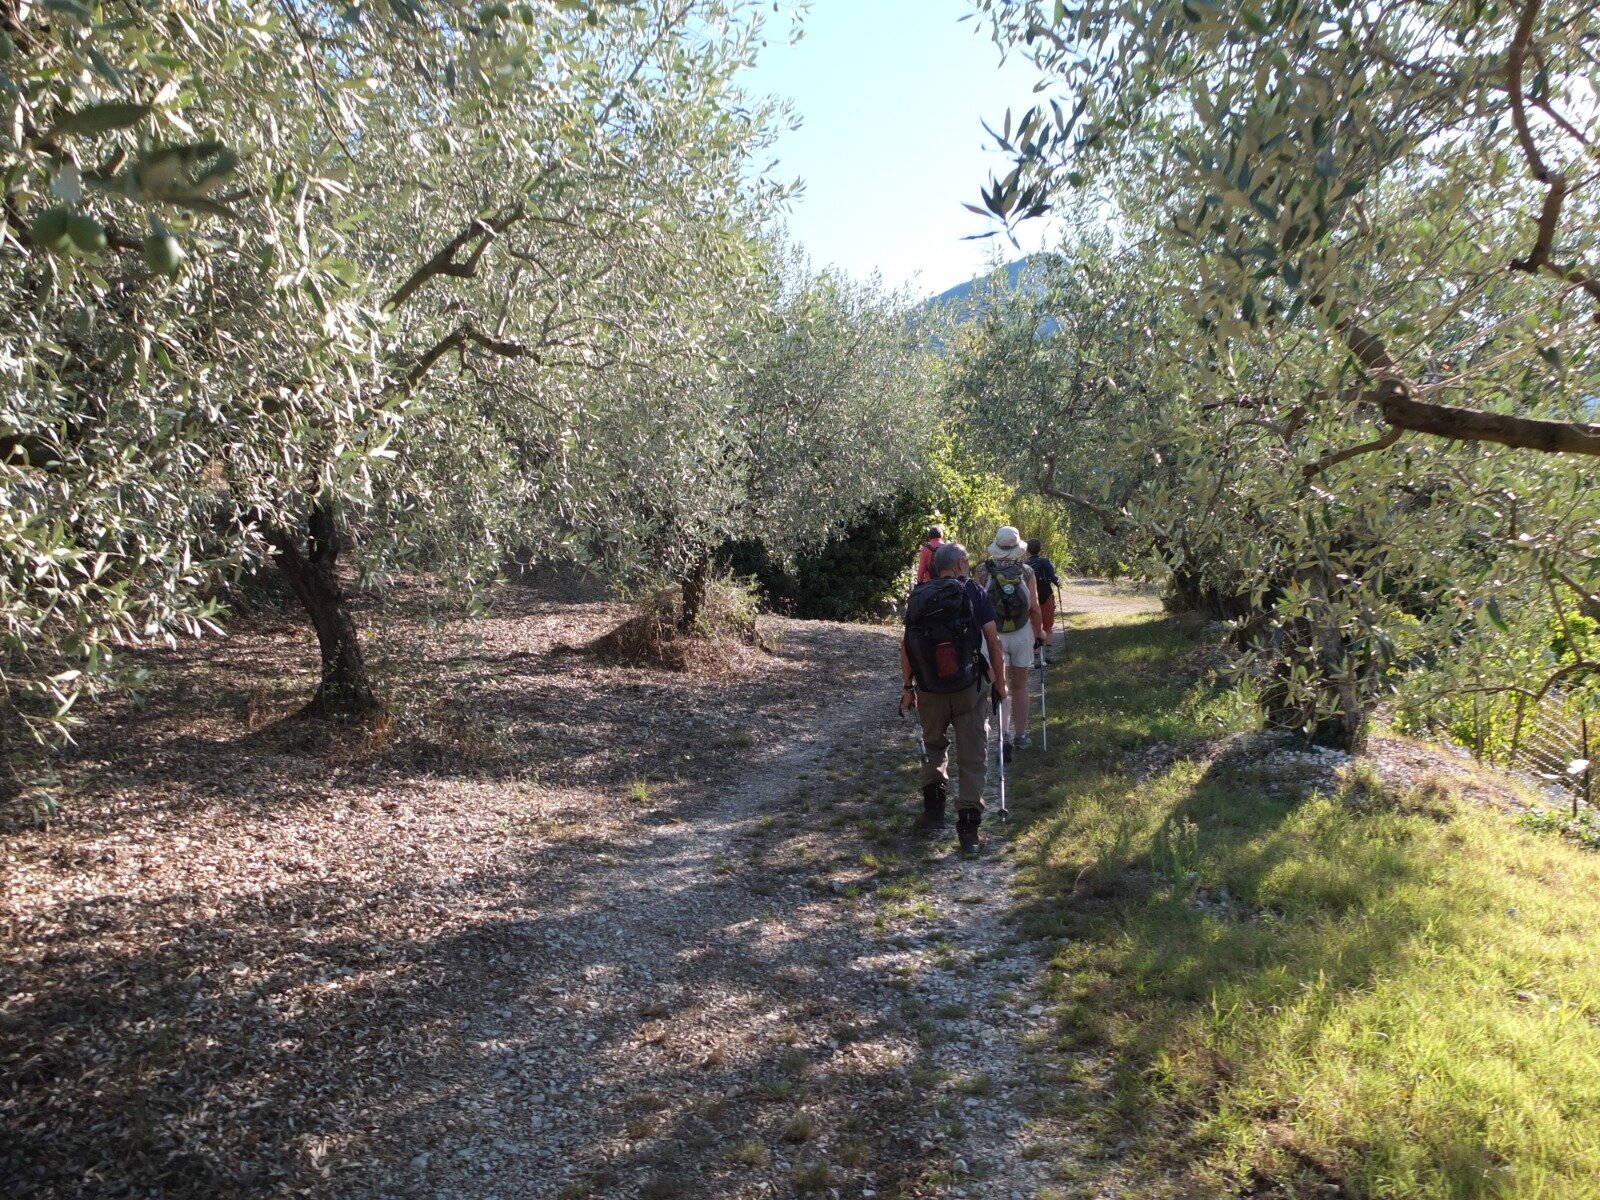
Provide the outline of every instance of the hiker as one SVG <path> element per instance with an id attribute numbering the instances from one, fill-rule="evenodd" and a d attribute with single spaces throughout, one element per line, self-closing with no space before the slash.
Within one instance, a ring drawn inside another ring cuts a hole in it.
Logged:
<path id="1" fill-rule="evenodd" d="M 958 543 L 945 543 L 933 555 L 934 579 L 915 588 L 908 603 L 901 651 L 902 707 L 917 708 L 926 750 L 920 780 L 925 808 L 917 827 L 931 833 L 944 829 L 948 779 L 946 769 L 947 753 L 953 729 L 959 778 L 957 830 L 962 855 L 970 857 L 979 853 L 987 752 L 986 661 L 1000 661 L 1001 649 L 993 608 L 985 591 L 968 578 L 968 552 Z M 1005 678 L 996 675 L 993 692 L 1003 701 L 1007 691 Z"/>
<path id="2" fill-rule="evenodd" d="M 1042 660 L 1044 664 L 1053 664 L 1053 633 L 1058 594 L 1064 586 L 1051 560 L 1042 554 L 1042 544 L 1039 538 L 1029 538 L 1027 542 L 1028 556 L 1026 563 L 1033 572 L 1038 585 L 1042 622 L 1043 649 Z"/>
<path id="3" fill-rule="evenodd" d="M 988 560 L 977 567 L 973 578 L 984 588 L 996 614 L 998 639 L 1003 652 L 1008 699 L 1004 715 L 1006 739 L 1001 752 L 1009 762 L 1011 748 L 1028 749 L 1033 744 L 1028 732 L 1030 691 L 1027 680 L 1037 649 L 1042 647 L 1042 613 L 1034 573 L 1023 560 L 1027 548 L 1016 528 L 1003 525 L 987 548 Z M 992 662 L 997 679 L 1001 674 L 997 662 Z"/>
<path id="4" fill-rule="evenodd" d="M 919 585 L 931 581 L 935 576 L 933 565 L 933 559 L 936 552 L 943 543 L 943 529 L 938 526 L 931 526 L 926 530 L 924 541 L 920 549 L 915 583 Z"/>

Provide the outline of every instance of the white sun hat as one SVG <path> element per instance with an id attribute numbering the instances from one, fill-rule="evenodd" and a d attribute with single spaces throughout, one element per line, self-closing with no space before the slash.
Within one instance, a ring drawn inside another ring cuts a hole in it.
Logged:
<path id="1" fill-rule="evenodd" d="M 987 547 L 987 554 L 994 559 L 1021 558 L 1025 552 L 1025 544 L 1017 529 L 1011 526 L 1003 526 L 997 532 L 993 540 Z"/>

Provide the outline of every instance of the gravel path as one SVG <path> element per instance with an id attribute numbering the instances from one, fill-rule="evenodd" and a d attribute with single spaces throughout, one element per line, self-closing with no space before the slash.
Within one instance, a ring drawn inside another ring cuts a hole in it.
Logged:
<path id="1" fill-rule="evenodd" d="M 563 649 L 566 631 L 603 629 L 619 611 L 514 594 L 463 636 L 424 622 L 389 652 L 431 707 L 380 745 L 331 741 L 275 716 L 304 691 L 304 632 L 271 624 L 162 658 L 145 708 L 106 715 L 64 769 L 65 820 L 6 831 L 0 857 L 0 1119 L 14 1132 L 0 1159 L 11 1196 L 523 1197 L 1036 1197 L 1060 1164 L 1087 1149 L 1052 1107 L 1039 959 L 1007 922 L 1007 830 L 991 821 L 989 854 L 965 865 L 948 842 L 913 839 L 915 733 L 894 715 L 895 631 L 874 627 L 774 621 L 777 649 L 759 670 L 723 682 L 600 666 Z M 1071 584 L 1065 612 L 1141 611 L 1151 601 L 1131 589 Z"/>
<path id="2" fill-rule="evenodd" d="M 789 639 L 852 638 L 872 669 L 858 688 L 842 686 L 793 740 L 746 764 L 740 778 L 684 820 L 662 825 L 610 861 L 574 876 L 557 907 L 540 902 L 512 915 L 542 952 L 505 965 L 506 1003 L 468 1031 L 468 1049 L 421 1099 L 406 1141 L 416 1147 L 407 1194 L 470 1198 L 599 1195 L 748 1197 L 797 1194 L 1033 1197 L 1042 1180 L 1029 1153 L 1043 1127 L 1027 1114 L 1044 1103 L 1023 1060 L 1027 1038 L 1041 1035 L 1042 1008 L 1025 998 L 1042 965 L 1007 943 L 1004 855 L 958 865 L 949 842 L 927 847 L 906 838 L 909 730 L 884 715 L 894 662 L 893 636 L 878 631 L 810 626 L 789 630 Z"/>
<path id="3" fill-rule="evenodd" d="M 412 1164 L 434 1194 L 470 1198 L 574 1194 L 755 1196 L 806 1192 L 1032 1199 L 1077 1146 L 1070 1124 L 1048 1116 L 1050 1095 L 1029 1056 L 1050 1039 L 1044 1005 L 1033 1000 L 1047 965 L 1014 937 L 1005 915 L 1009 878 L 1005 827 L 991 820 L 989 855 L 975 864 L 957 863 L 948 840 L 922 849 L 905 838 L 911 731 L 886 716 L 884 679 L 893 680 L 893 639 L 860 629 L 809 627 L 790 636 L 870 639 L 861 660 L 873 666 L 858 689 L 843 687 L 794 741 L 758 763 L 690 823 L 662 828 L 570 901 L 556 953 L 541 961 L 520 1022 L 512 1008 L 480 1035 L 495 1067 L 489 1079 L 443 1086 L 468 1113 L 455 1139 L 434 1136 Z M 1063 606 L 1071 613 L 1136 613 L 1156 607 L 1137 589 L 1077 584 Z"/>
<path id="4" fill-rule="evenodd" d="M 1139 582 L 1070 578 L 1065 581 L 1065 593 L 1057 609 L 1068 617 L 1123 616 L 1161 612 L 1160 591 L 1156 586 Z"/>

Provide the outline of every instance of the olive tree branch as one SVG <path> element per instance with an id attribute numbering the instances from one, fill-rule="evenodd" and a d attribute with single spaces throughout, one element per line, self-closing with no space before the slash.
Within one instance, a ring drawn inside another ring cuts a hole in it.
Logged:
<path id="1" fill-rule="evenodd" d="M 1515 694 L 1536 702 L 1544 699 L 1562 680 L 1579 673 L 1600 672 L 1600 661 L 1580 660 L 1557 669 L 1536 689 L 1514 684 L 1508 684 L 1452 689 L 1461 694 Z"/>
<path id="2" fill-rule="evenodd" d="M 1096 517 L 1109 534 L 1116 536 L 1126 533 L 1127 518 L 1124 514 L 1060 488 L 1056 484 L 1056 455 L 1052 453 L 1036 463 L 1035 472 L 1035 486 L 1042 494 L 1071 503 Z"/>
<path id="3" fill-rule="evenodd" d="M 476 275 L 479 262 L 491 241 L 527 216 L 526 206 L 519 203 L 502 216 L 492 221 L 475 218 L 392 292 L 383 305 L 384 311 L 392 311 L 400 307 L 431 280 L 441 275 L 457 278 L 471 278 Z M 466 258 L 458 261 L 458 257 L 470 245 Z"/>
<path id="4" fill-rule="evenodd" d="M 1376 439 L 1336 451 L 1326 453 L 1313 462 L 1305 465 L 1303 469 L 1304 482 L 1308 482 L 1335 466 L 1364 454 L 1382 451 L 1394 445 L 1406 432 L 1398 426 L 1391 426 L 1387 433 Z"/>
<path id="5" fill-rule="evenodd" d="M 1543 0 L 1527 0 L 1507 53 L 1506 76 L 1513 122 L 1517 138 L 1534 179 L 1548 187 L 1536 226 L 1535 241 L 1527 256 L 1511 261 L 1511 270 L 1534 274 L 1544 270 L 1568 282 L 1581 286 L 1600 305 L 1600 281 L 1575 265 L 1553 263 L 1550 258 L 1564 200 L 1570 186 L 1564 174 L 1550 169 L 1540 152 L 1527 115 L 1523 76 L 1526 59 L 1532 47 L 1533 29 Z M 1600 309 L 1595 318 L 1600 321 Z"/>
<path id="6" fill-rule="evenodd" d="M 1431 403 L 1417 399 L 1417 388 L 1401 375 L 1382 340 L 1349 317 L 1336 321 L 1335 329 L 1359 364 L 1376 378 L 1358 397 L 1358 403 L 1373 405 L 1391 426 L 1455 440 L 1489 442 L 1521 449 L 1600 456 L 1600 425 L 1515 416 Z"/>
<path id="7" fill-rule="evenodd" d="M 315 58 L 307 33 L 291 0 L 281 0 L 281 6 L 290 23 L 305 55 L 313 92 L 324 124 L 329 134 L 349 159 L 355 159 L 330 111 L 317 69 Z"/>
<path id="8" fill-rule="evenodd" d="M 438 361 L 453 351 L 464 352 L 470 343 L 501 358 L 530 359 L 537 363 L 542 361 L 539 350 L 522 343 L 509 341 L 483 333 L 470 323 L 460 326 L 430 347 L 418 358 L 406 376 L 405 385 L 408 390 L 420 382 Z"/>

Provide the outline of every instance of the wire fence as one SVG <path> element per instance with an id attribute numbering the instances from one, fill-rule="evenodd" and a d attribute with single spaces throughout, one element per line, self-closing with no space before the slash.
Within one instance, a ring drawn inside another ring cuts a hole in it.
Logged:
<path id="1" fill-rule="evenodd" d="M 1518 696 L 1513 712 L 1509 746 L 1503 757 L 1506 766 L 1528 772 L 1547 785 L 1567 794 L 1576 818 L 1580 804 L 1593 805 L 1593 771 L 1591 755 L 1591 730 L 1586 709 L 1577 708 L 1570 696 L 1553 690 L 1538 700 Z M 1475 721 L 1475 757 L 1485 759 L 1485 722 Z"/>

